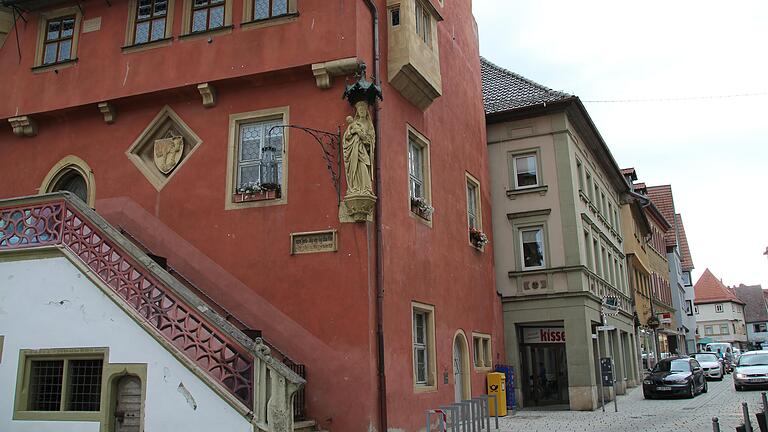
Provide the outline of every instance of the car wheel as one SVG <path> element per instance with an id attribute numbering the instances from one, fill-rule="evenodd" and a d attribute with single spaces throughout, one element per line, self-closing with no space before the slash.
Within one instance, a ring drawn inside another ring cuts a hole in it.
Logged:
<path id="1" fill-rule="evenodd" d="M 742 386 L 735 385 L 735 389 L 738 393 L 738 391 L 742 391 L 743 387 L 742 389 Z"/>
<path id="2" fill-rule="evenodd" d="M 694 398 L 696 394 L 694 382 L 691 382 L 688 387 L 686 397 L 689 398 Z"/>
<path id="3" fill-rule="evenodd" d="M 702 393 L 707 393 L 708 391 L 708 384 L 706 380 L 705 379 L 704 384 L 702 389 Z"/>
<path id="4" fill-rule="evenodd" d="M 650 394 L 643 393 L 644 400 L 645 399 L 653 399 L 653 396 L 649 395 Z"/>

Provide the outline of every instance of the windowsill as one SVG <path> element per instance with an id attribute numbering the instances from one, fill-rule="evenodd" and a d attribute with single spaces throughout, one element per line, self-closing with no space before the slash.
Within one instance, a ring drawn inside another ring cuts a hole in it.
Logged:
<path id="1" fill-rule="evenodd" d="M 50 64 L 40 65 L 31 68 L 33 73 L 39 73 L 46 72 L 52 70 L 57 70 L 67 68 L 72 66 L 78 62 L 78 58 L 68 60 Z"/>
<path id="2" fill-rule="evenodd" d="M 170 46 L 172 41 L 173 41 L 173 37 L 168 37 L 149 42 L 123 46 L 121 49 L 123 53 L 130 53 L 161 47 Z"/>
<path id="3" fill-rule="evenodd" d="M 233 202 L 237 204 L 241 203 L 250 202 L 265 201 L 278 200 L 282 197 L 279 189 L 274 191 L 266 191 L 254 193 L 235 193 L 233 196 Z"/>
<path id="4" fill-rule="evenodd" d="M 299 12 L 293 12 L 285 14 L 262 19 L 260 19 L 244 22 L 240 24 L 240 28 L 246 30 L 254 29 L 278 25 L 290 22 L 296 21 L 299 16 Z"/>
<path id="5" fill-rule="evenodd" d="M 506 191 L 507 197 L 511 199 L 516 199 L 517 196 L 520 195 L 532 193 L 538 193 L 543 197 L 547 192 L 548 188 L 547 184 L 542 186 L 520 189 L 510 189 Z"/>
<path id="6" fill-rule="evenodd" d="M 474 368 L 475 372 L 488 372 L 492 370 L 494 368 L 490 367 L 485 367 L 475 366 Z"/>
<path id="7" fill-rule="evenodd" d="M 186 33 L 179 36 L 179 40 L 192 40 L 222 34 L 230 34 L 234 26 L 230 24 L 225 26 L 213 29 L 203 31 Z"/>
<path id="8" fill-rule="evenodd" d="M 414 385 L 414 393 L 425 393 L 436 392 L 437 390 L 437 385 L 433 384 L 434 385 L 422 385 L 416 384 L 418 385 Z"/>
<path id="9" fill-rule="evenodd" d="M 102 419 L 102 411 L 89 411 L 85 412 L 81 411 L 28 411 L 15 411 L 13 414 L 13 420 L 53 421 L 72 421 L 97 422 Z"/>

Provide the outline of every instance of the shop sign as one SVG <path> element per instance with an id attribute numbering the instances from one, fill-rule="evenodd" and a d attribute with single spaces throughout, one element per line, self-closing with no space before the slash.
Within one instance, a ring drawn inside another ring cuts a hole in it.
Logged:
<path id="1" fill-rule="evenodd" d="M 523 343 L 528 344 L 541 344 L 566 343 L 566 335 L 563 327 L 537 327 L 535 328 L 523 328 Z"/>
<path id="2" fill-rule="evenodd" d="M 661 313 L 660 323 L 665 324 L 670 324 L 672 321 L 671 314 L 669 313 L 663 313 L 662 315 Z"/>

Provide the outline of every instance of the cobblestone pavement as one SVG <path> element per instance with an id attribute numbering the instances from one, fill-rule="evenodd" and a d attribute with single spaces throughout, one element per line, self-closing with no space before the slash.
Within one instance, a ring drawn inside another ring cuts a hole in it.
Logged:
<path id="1" fill-rule="evenodd" d="M 701 432 L 712 431 L 712 416 L 718 416 L 722 432 L 732 432 L 742 421 L 742 402 L 748 402 L 753 429 L 760 431 L 754 414 L 762 409 L 760 390 L 738 392 L 734 389 L 731 375 L 727 375 L 722 382 L 708 381 L 708 393 L 700 394 L 692 399 L 679 398 L 660 400 L 644 400 L 640 386 L 629 390 L 628 394 L 618 398 L 618 413 L 614 412 L 614 402 L 606 403 L 606 411 L 583 412 L 561 411 L 543 411 L 521 410 L 500 420 L 500 430 L 505 432 L 518 431 L 532 432 L 536 431 L 549 432 L 583 431 L 596 432 L 658 432 L 662 431 Z"/>

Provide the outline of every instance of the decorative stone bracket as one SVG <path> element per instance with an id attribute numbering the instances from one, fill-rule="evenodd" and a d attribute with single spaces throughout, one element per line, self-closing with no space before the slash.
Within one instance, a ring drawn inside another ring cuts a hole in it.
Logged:
<path id="1" fill-rule="evenodd" d="M 202 97 L 202 103 L 204 107 L 209 108 L 216 106 L 216 94 L 214 86 L 209 83 L 202 83 L 197 86 L 198 91 Z"/>
<path id="2" fill-rule="evenodd" d="M 349 75 L 358 71 L 359 65 L 358 59 L 354 57 L 349 58 L 341 59 L 320 63 L 312 64 L 312 70 L 315 77 L 317 86 L 321 89 L 330 89 L 332 85 L 332 77 Z"/>
<path id="3" fill-rule="evenodd" d="M 113 124 L 115 121 L 117 113 L 115 107 L 110 103 L 106 102 L 98 103 L 98 110 L 102 113 L 104 117 L 104 121 L 108 124 Z"/>
<path id="4" fill-rule="evenodd" d="M 13 133 L 17 136 L 22 137 L 32 137 L 36 136 L 38 131 L 36 122 L 32 118 L 28 116 L 19 116 L 17 117 L 9 118 L 8 121 L 11 125 L 13 129 Z"/>

